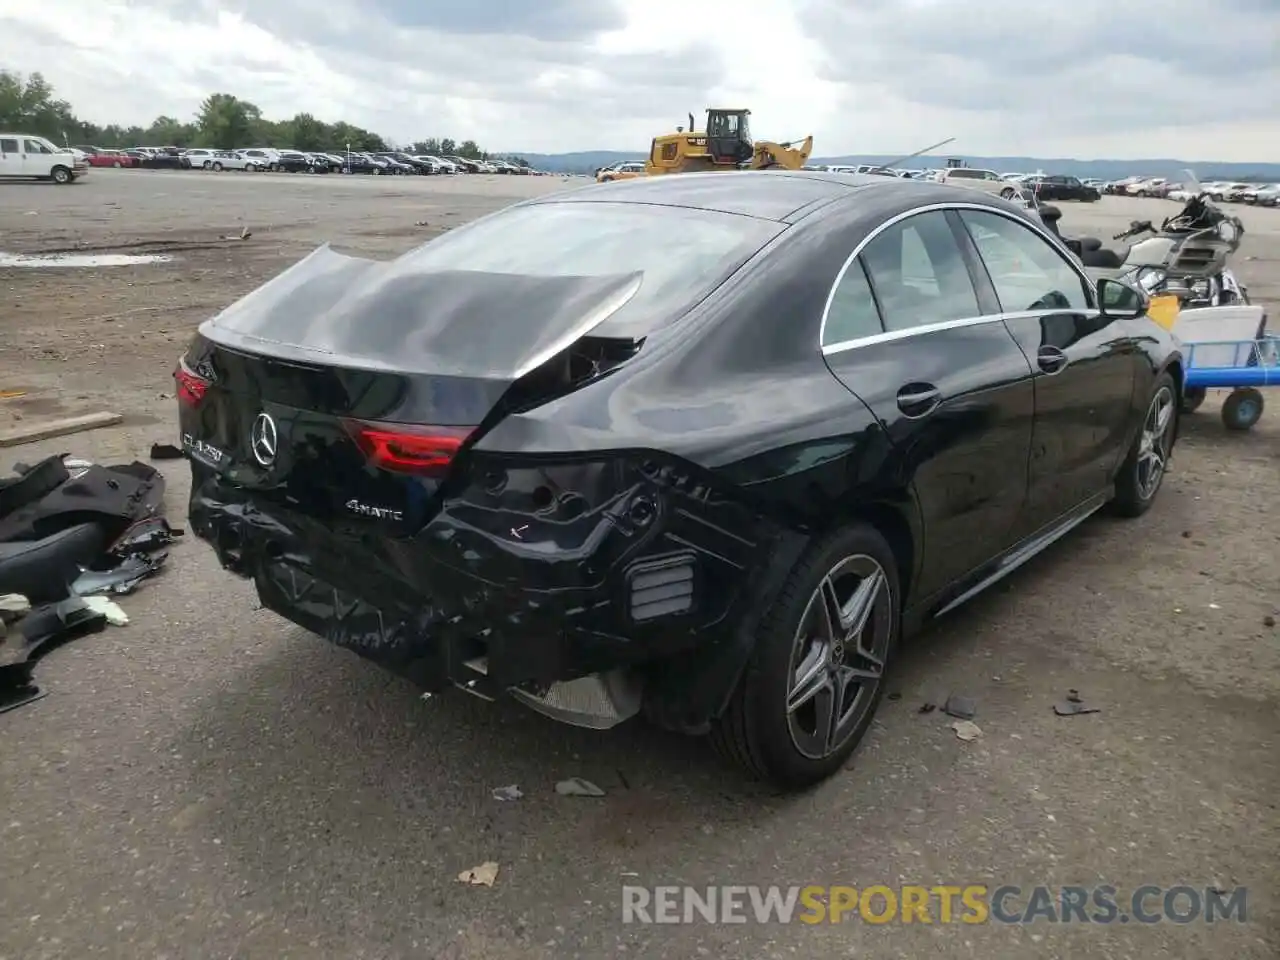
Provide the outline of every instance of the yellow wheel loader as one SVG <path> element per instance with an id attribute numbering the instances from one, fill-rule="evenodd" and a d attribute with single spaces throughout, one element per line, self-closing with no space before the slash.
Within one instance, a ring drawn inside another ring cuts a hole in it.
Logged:
<path id="1" fill-rule="evenodd" d="M 677 132 L 654 138 L 645 168 L 646 175 L 688 172 L 698 172 L 777 168 L 801 170 L 812 152 L 813 140 L 811 135 L 798 145 L 752 140 L 749 128 L 750 111 L 746 109 L 711 108 L 706 111 L 707 119 L 704 131 L 695 131 L 693 115 L 689 115 L 689 129 L 677 128 Z"/>

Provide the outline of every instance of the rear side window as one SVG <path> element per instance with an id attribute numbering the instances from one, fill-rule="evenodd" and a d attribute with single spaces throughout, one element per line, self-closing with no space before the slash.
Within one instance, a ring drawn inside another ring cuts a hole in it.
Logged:
<path id="1" fill-rule="evenodd" d="M 702 299 L 784 228 L 775 222 L 720 212 L 651 205 L 589 201 L 585 202 L 549 202 L 516 207 L 448 233 L 397 260 L 394 271 L 414 274 L 461 271 L 531 277 L 601 278 L 641 274 L 640 289 L 608 320 L 612 336 L 643 336 Z M 628 318 L 640 320 L 638 329 L 628 325 Z"/>
<path id="2" fill-rule="evenodd" d="M 968 210 L 959 212 L 981 256 L 1004 312 L 1016 312 L 1061 309 L 1086 310 L 1091 306 L 1084 282 L 1059 251 L 1029 227 L 997 214 Z"/>
<path id="3" fill-rule="evenodd" d="M 0 140 L 0 152 L 7 153 L 19 153 L 18 142 L 17 138 L 5 138 Z"/>
<path id="4" fill-rule="evenodd" d="M 937 211 L 915 215 L 891 226 L 869 243 L 861 255 L 880 306 L 885 326 L 890 331 L 980 316 L 977 297 L 959 246 L 944 213 Z"/>
<path id="5" fill-rule="evenodd" d="M 980 171 L 965 169 L 953 169 L 946 172 L 946 179 L 983 179 L 985 175 Z"/>
<path id="6" fill-rule="evenodd" d="M 871 288 L 861 261 L 856 259 L 849 266 L 833 291 L 823 329 L 822 346 L 826 347 L 883 333 L 884 330 Z"/>

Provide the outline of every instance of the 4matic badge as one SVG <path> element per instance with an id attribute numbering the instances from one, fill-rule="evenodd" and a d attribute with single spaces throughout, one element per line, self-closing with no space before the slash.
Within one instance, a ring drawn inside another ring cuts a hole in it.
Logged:
<path id="1" fill-rule="evenodd" d="M 355 514 L 378 519 L 387 519 L 397 521 L 403 521 L 403 511 L 393 508 L 368 505 L 355 499 L 347 500 L 345 505 L 346 509 Z"/>

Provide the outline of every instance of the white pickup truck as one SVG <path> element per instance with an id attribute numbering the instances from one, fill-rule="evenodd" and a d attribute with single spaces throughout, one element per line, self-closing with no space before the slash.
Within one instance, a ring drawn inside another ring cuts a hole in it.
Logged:
<path id="1" fill-rule="evenodd" d="M 17 178 L 28 178 L 50 180 L 58 184 L 68 184 L 88 174 L 89 166 L 84 157 L 79 157 L 69 148 L 58 147 L 43 137 L 0 132 L 0 179 Z"/>

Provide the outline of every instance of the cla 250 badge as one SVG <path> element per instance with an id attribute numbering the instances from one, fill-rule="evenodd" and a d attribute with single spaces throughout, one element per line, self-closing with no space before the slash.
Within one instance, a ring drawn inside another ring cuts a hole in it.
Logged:
<path id="1" fill-rule="evenodd" d="M 216 467 L 221 465 L 227 455 L 221 450 L 202 440 L 194 438 L 189 433 L 183 433 L 182 438 L 183 446 L 195 457 L 208 465 Z"/>
<path id="2" fill-rule="evenodd" d="M 403 511 L 387 507 L 382 507 L 365 504 L 355 499 L 351 499 L 345 503 L 346 509 L 355 514 L 378 519 L 388 519 L 398 521 L 403 521 Z"/>

